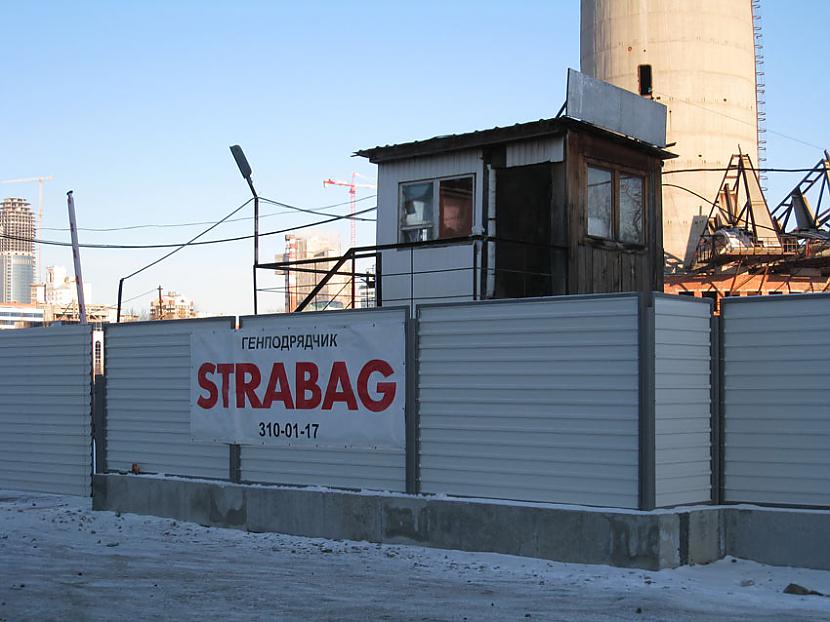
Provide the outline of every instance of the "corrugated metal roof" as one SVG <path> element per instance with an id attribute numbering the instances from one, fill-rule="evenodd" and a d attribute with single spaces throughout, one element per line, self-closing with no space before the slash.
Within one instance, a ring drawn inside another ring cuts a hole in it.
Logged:
<path id="1" fill-rule="evenodd" d="M 423 140 L 397 144 L 373 147 L 356 151 L 354 155 L 367 158 L 374 163 L 479 147 L 565 133 L 569 128 L 602 135 L 610 140 L 624 143 L 634 148 L 649 152 L 663 159 L 673 158 L 677 156 L 654 145 L 604 129 L 583 121 L 565 116 L 515 124 L 504 127 L 497 127 L 460 134 L 441 135 Z"/>

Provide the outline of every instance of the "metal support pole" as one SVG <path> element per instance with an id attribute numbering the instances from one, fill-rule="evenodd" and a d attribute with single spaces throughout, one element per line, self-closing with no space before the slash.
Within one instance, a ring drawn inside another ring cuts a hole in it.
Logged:
<path id="1" fill-rule="evenodd" d="M 255 316 L 258 312 L 257 270 L 259 266 L 259 198 L 253 184 L 251 179 L 252 171 L 243 151 L 239 145 L 233 145 L 229 147 L 232 155 L 242 176 L 248 184 L 254 199 L 254 255 L 252 275 L 253 285 L 253 310 Z"/>
<path id="2" fill-rule="evenodd" d="M 375 276 L 375 307 L 382 307 L 383 302 L 382 289 L 382 252 L 378 252 L 376 255 Z"/>
<path id="3" fill-rule="evenodd" d="M 352 260 L 351 291 L 351 308 L 354 309 L 357 307 L 355 302 L 356 298 L 356 285 L 355 281 L 356 275 L 356 260 L 354 255 L 352 255 Z"/>
<path id="4" fill-rule="evenodd" d="M 84 297 L 80 255 L 74 204 L 73 191 L 67 191 L 67 198 L 72 246 L 76 285 L 79 310 L 79 318 L 82 325 L 87 323 L 85 302 Z"/>
<path id="5" fill-rule="evenodd" d="M 122 306 L 122 298 L 124 278 L 121 278 L 119 281 L 118 291 L 117 312 L 116 323 L 120 323 L 121 312 Z"/>
<path id="6" fill-rule="evenodd" d="M 254 196 L 254 255 L 253 280 L 253 311 L 254 315 L 258 315 L 258 300 L 257 277 L 257 271 L 259 263 L 259 198 L 249 177 L 247 181 L 252 193 Z"/>

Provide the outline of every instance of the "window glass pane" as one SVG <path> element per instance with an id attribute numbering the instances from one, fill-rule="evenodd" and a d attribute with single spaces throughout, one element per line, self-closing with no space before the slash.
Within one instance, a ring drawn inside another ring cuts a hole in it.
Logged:
<path id="1" fill-rule="evenodd" d="M 610 239 L 612 235 L 611 221 L 612 207 L 612 175 L 611 171 L 588 166 L 588 235 Z"/>
<path id="2" fill-rule="evenodd" d="M 619 206 L 620 212 L 620 240 L 624 242 L 642 244 L 643 240 L 643 177 L 635 176 L 620 173 L 620 182 Z"/>
<path id="3" fill-rule="evenodd" d="M 413 228 L 401 230 L 401 242 L 405 243 L 410 242 L 419 242 L 431 240 L 431 227 L 427 228 Z"/>
<path id="4" fill-rule="evenodd" d="M 431 234 L 433 222 L 433 182 L 401 185 L 401 241 L 405 242 L 414 241 L 425 241 L 432 238 Z"/>
<path id="5" fill-rule="evenodd" d="M 470 235 L 472 230 L 473 196 L 473 177 L 467 177 L 458 179 L 444 180 L 440 181 L 439 191 L 440 213 L 441 217 L 439 231 L 439 238 L 450 238 Z"/>

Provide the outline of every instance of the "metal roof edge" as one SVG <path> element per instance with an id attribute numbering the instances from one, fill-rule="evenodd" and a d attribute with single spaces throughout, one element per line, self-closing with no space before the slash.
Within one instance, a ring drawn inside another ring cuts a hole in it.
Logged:
<path id="1" fill-rule="evenodd" d="M 497 144 L 563 134 L 567 129 L 581 129 L 601 134 L 619 142 L 623 142 L 637 149 L 650 152 L 664 160 L 677 157 L 677 155 L 667 151 L 662 147 L 650 144 L 635 138 L 606 129 L 576 118 L 564 116 L 534 121 L 458 134 L 438 136 L 422 140 L 363 149 L 354 152 L 352 156 L 367 157 L 373 164 L 409 158 L 426 156 L 445 152 L 484 147 Z"/>

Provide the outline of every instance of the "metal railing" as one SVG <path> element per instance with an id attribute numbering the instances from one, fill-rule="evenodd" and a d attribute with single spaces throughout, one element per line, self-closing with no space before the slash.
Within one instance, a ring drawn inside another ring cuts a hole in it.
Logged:
<path id="1" fill-rule="evenodd" d="M 802 252 L 804 246 L 797 237 L 789 235 L 782 235 L 778 237 L 758 238 L 746 236 L 746 238 L 728 237 L 716 234 L 703 234 L 699 240 L 696 253 L 697 263 L 708 263 L 720 260 L 758 256 L 766 258 L 770 256 L 778 256 L 782 257 L 796 255 Z"/>
<path id="2" fill-rule="evenodd" d="M 256 268 L 272 270 L 285 279 L 283 285 L 258 290 L 285 296 L 285 312 L 301 312 L 305 310 L 325 310 L 362 308 L 429 300 L 435 301 L 457 299 L 462 294 L 444 295 L 415 295 L 414 280 L 417 275 L 438 275 L 465 272 L 470 274 L 470 289 L 474 299 L 483 298 L 483 279 L 490 277 L 494 280 L 496 274 L 509 274 L 522 283 L 520 288 L 529 296 L 551 294 L 549 281 L 555 276 L 547 271 L 510 268 L 496 268 L 484 259 L 486 243 L 498 243 L 527 247 L 529 253 L 539 255 L 559 246 L 506 239 L 482 235 L 473 235 L 437 240 L 376 245 L 351 248 L 341 256 L 322 257 L 258 264 Z M 470 265 L 417 269 L 415 257 L 418 250 L 454 246 L 470 246 L 473 250 Z M 409 294 L 404 297 L 383 295 L 383 281 L 392 277 L 409 277 Z M 384 251 L 400 251 L 409 254 L 408 268 L 391 271 L 383 267 Z M 480 245 L 477 252 L 474 245 Z"/>

